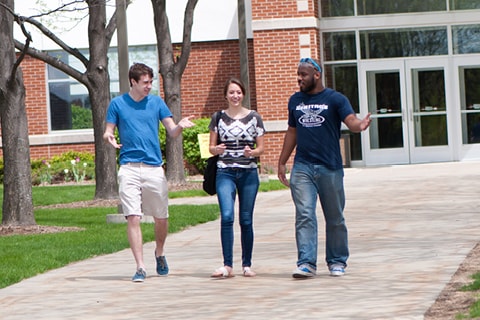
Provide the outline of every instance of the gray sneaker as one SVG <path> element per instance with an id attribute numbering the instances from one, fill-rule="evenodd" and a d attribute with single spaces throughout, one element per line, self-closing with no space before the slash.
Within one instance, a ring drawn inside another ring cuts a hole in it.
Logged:
<path id="1" fill-rule="evenodd" d="M 143 268 L 139 268 L 136 272 L 132 278 L 132 281 L 135 282 L 144 282 L 144 281 L 146 277 L 146 272 Z"/>
<path id="2" fill-rule="evenodd" d="M 316 275 L 316 271 L 314 268 L 307 264 L 303 264 L 299 266 L 293 271 L 292 277 L 298 279 L 304 279 L 313 277 Z"/>
<path id="3" fill-rule="evenodd" d="M 156 270 L 158 275 L 164 276 L 168 275 L 169 271 L 168 265 L 166 260 L 165 256 L 158 256 L 160 257 L 156 257 Z"/>

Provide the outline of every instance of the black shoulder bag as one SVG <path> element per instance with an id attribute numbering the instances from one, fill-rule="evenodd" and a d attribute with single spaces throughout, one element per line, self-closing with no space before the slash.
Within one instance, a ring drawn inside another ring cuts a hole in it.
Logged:
<path id="1" fill-rule="evenodd" d="M 204 172 L 203 189 L 207 194 L 212 195 L 216 195 L 216 182 L 217 162 L 220 155 L 215 155 L 209 158 L 208 158 Z M 218 125 L 220 117 L 220 112 L 216 112 L 213 116 L 217 126 L 217 132 L 218 130 Z M 218 142 L 218 137 L 217 140 Z"/>

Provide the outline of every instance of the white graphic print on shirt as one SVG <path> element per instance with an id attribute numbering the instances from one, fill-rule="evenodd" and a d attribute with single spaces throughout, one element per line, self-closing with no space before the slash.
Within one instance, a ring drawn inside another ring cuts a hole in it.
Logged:
<path id="1" fill-rule="evenodd" d="M 304 127 L 316 127 L 321 126 L 325 119 L 324 117 L 320 115 L 324 110 L 328 109 L 328 105 L 322 104 L 318 104 L 306 105 L 302 102 L 301 104 L 296 107 L 296 110 L 302 111 L 304 114 L 298 118 L 298 122 Z"/>

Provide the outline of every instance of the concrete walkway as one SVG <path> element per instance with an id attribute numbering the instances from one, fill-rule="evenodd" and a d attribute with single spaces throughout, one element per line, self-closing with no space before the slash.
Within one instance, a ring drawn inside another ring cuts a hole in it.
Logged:
<path id="1" fill-rule="evenodd" d="M 219 234 L 219 221 L 210 222 L 169 236 L 166 249 L 171 272 L 167 278 L 154 276 L 153 242 L 145 244 L 148 277 L 143 284 L 130 282 L 135 266 L 130 250 L 87 260 L 34 277 L 0 290 L 0 318 L 5 319 L 296 319 L 421 319 L 469 252 L 480 239 L 480 162 L 452 163 L 395 166 L 372 168 L 349 168 L 345 170 L 345 184 L 347 199 L 346 214 L 351 254 L 346 276 L 339 278 L 330 277 L 320 263 L 317 278 L 306 280 L 293 280 L 290 273 L 295 269 L 296 253 L 294 234 L 294 207 L 288 190 L 259 194 L 255 214 L 255 239 L 253 268 L 259 275 L 255 278 L 245 278 L 241 276 L 238 226 L 235 235 L 234 267 L 237 277 L 225 280 L 210 279 L 211 272 L 222 264 Z M 323 219 L 320 212 L 319 227 L 320 231 L 319 261 L 324 261 L 324 248 Z M 215 197 L 185 200 L 190 203 L 217 202 Z M 172 200 L 171 205 L 183 200 Z"/>

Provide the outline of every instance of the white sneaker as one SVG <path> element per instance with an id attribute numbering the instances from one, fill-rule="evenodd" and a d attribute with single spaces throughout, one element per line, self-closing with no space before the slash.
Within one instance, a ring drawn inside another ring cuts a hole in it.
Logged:
<path id="1" fill-rule="evenodd" d="M 339 264 L 333 264 L 329 266 L 330 275 L 333 276 L 343 276 L 345 273 L 345 268 L 343 265 Z"/>

